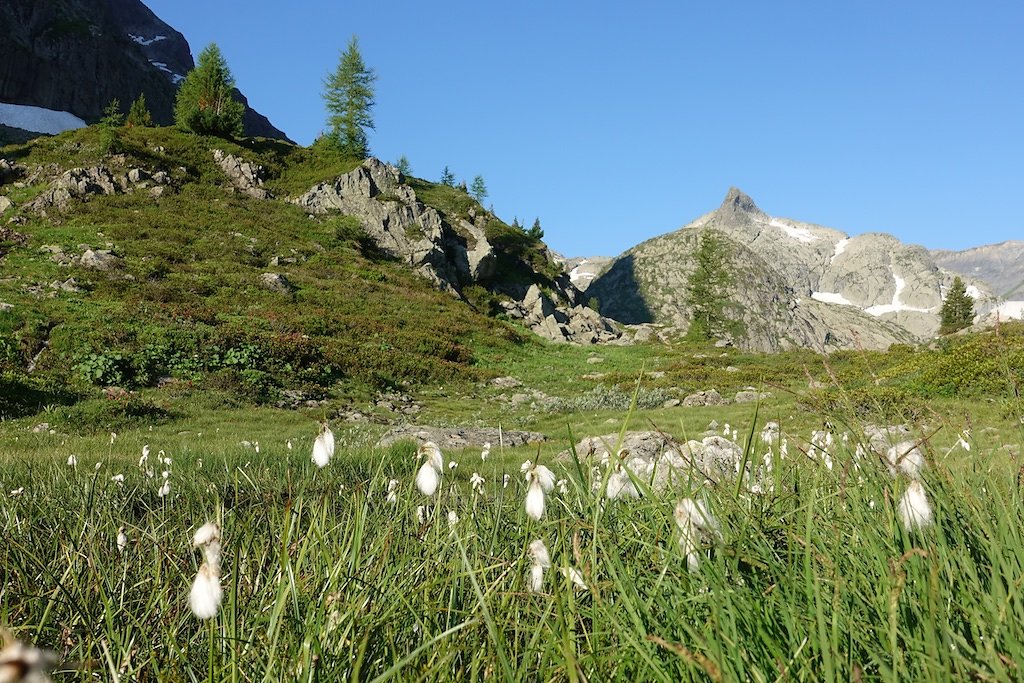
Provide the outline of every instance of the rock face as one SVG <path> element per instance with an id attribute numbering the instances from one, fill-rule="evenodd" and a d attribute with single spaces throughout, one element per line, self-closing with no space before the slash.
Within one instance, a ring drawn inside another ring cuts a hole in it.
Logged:
<path id="1" fill-rule="evenodd" d="M 968 278 L 973 278 L 983 281 L 998 295 L 1007 299 L 1020 300 L 1024 299 L 1024 241 L 1012 240 L 996 244 L 982 246 L 960 251 L 934 250 L 929 253 L 940 267 Z"/>
<path id="2" fill-rule="evenodd" d="M 825 351 L 847 348 L 885 348 L 893 343 L 918 341 L 935 335 L 943 296 L 954 276 L 938 267 L 923 247 L 905 245 L 889 235 L 876 233 L 849 237 L 838 230 L 766 215 L 749 197 L 733 187 L 717 210 L 701 217 L 675 232 L 649 240 L 621 255 L 586 291 L 600 300 L 602 313 L 625 323 L 662 323 L 684 332 L 689 327 L 689 310 L 685 299 L 686 281 L 696 266 L 694 256 L 702 233 L 713 229 L 729 248 L 733 285 L 728 294 L 734 318 L 742 323 L 743 334 L 736 340 L 724 340 L 750 350 L 773 351 L 800 346 Z M 976 283 L 978 313 L 992 307 L 991 295 L 981 282 Z"/>
<path id="3" fill-rule="evenodd" d="M 381 251 L 408 264 L 441 289 L 459 296 L 463 287 L 470 284 L 483 284 L 508 298 L 500 304 L 507 315 L 521 321 L 534 332 L 550 340 L 587 343 L 617 339 L 619 334 L 611 323 L 583 304 L 583 297 L 565 275 L 550 282 L 546 292 L 535 284 L 494 282 L 499 253 L 486 235 L 487 216 L 477 216 L 475 222 L 459 218 L 453 226 L 439 211 L 422 203 L 397 168 L 370 157 L 358 168 L 331 181 L 318 184 L 294 201 L 312 215 L 334 212 L 358 217 L 368 236 Z M 519 262 L 524 274 L 535 275 L 526 264 Z"/>
<path id="4" fill-rule="evenodd" d="M 233 155 L 227 154 L 222 150 L 216 148 L 213 153 L 215 160 L 227 176 L 235 188 L 240 192 L 256 199 L 268 199 L 272 197 L 271 193 L 263 188 L 265 177 L 265 169 L 260 165 L 245 161 Z"/>
<path id="5" fill-rule="evenodd" d="M 111 99 L 117 98 L 124 109 L 143 92 L 155 122 L 166 125 L 173 121 L 173 108 L 177 86 L 194 64 L 188 43 L 180 33 L 162 21 L 139 0 L 4 0 L 0 5 L 0 102 L 28 105 L 69 112 L 89 122 L 97 120 Z M 257 112 L 247 110 L 244 123 L 246 134 L 286 139 L 285 135 Z M 244 102 L 244 97 L 238 92 L 236 98 Z"/>
<path id="6" fill-rule="evenodd" d="M 156 190 L 162 190 L 171 180 L 166 172 L 149 173 L 143 169 L 132 168 L 124 172 L 115 172 L 104 165 L 87 168 L 76 168 L 68 170 L 52 181 L 46 191 L 24 206 L 32 211 L 43 213 L 52 208 L 60 210 L 65 209 L 74 200 L 84 200 L 93 195 L 113 195 L 139 189 L 149 188 L 152 194 Z"/>

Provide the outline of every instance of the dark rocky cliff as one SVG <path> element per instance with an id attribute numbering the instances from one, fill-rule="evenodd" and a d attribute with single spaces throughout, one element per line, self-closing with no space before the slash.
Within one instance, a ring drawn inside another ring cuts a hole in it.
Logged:
<path id="1" fill-rule="evenodd" d="M 173 123 L 173 108 L 177 84 L 194 65 L 189 45 L 181 34 L 161 20 L 139 0 L 3 0 L 0 4 L 0 102 L 30 105 L 69 112 L 89 122 L 97 120 L 108 103 L 116 97 L 125 109 L 141 93 L 145 94 L 148 106 L 158 124 Z M 286 139 L 285 135 L 259 113 L 248 109 L 245 120 L 246 134 Z"/>

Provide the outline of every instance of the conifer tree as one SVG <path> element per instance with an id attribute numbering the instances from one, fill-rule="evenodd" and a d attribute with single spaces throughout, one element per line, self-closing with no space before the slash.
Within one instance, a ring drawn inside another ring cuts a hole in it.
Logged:
<path id="1" fill-rule="evenodd" d="M 336 71 L 325 79 L 323 96 L 328 113 L 328 137 L 338 149 L 348 155 L 359 158 L 366 158 L 369 154 L 367 130 L 374 130 L 372 108 L 375 103 L 373 85 L 376 79 L 374 70 L 366 67 L 359 50 L 357 37 L 353 35 L 346 50 L 341 56 Z"/>
<path id="2" fill-rule="evenodd" d="M 477 201 L 482 204 L 484 200 L 489 194 L 484 179 L 481 175 L 476 175 L 470 187 L 470 192 Z"/>
<path id="3" fill-rule="evenodd" d="M 973 299 L 967 292 L 965 284 L 960 277 L 956 275 L 943 303 L 940 314 L 940 334 L 949 334 L 970 326 L 974 318 Z"/>
<path id="4" fill-rule="evenodd" d="M 235 84 L 229 68 L 216 43 L 211 43 L 200 53 L 196 68 L 189 72 L 179 88 L 175 108 L 175 123 L 180 129 L 201 134 L 240 137 L 243 133 L 242 120 L 246 106 L 232 98 Z"/>
<path id="5" fill-rule="evenodd" d="M 411 167 L 410 163 L 408 159 L 405 155 L 401 155 L 395 164 L 396 167 L 401 174 L 407 176 L 411 174 Z"/>
<path id="6" fill-rule="evenodd" d="M 140 93 L 137 99 L 133 102 L 131 106 L 125 122 L 125 127 L 149 127 L 153 126 L 153 122 L 151 114 L 147 107 L 144 93 Z"/>
<path id="7" fill-rule="evenodd" d="M 450 171 L 449 167 L 445 166 L 441 176 L 440 183 L 449 187 L 454 187 L 455 183 L 455 177 L 454 172 Z"/>
<path id="8" fill-rule="evenodd" d="M 532 226 L 527 232 L 529 236 L 537 240 L 541 240 L 544 236 L 544 232 L 541 226 L 540 220 L 538 216 L 535 220 Z"/>
<path id="9" fill-rule="evenodd" d="M 100 152 L 104 157 L 108 154 L 117 153 L 120 151 L 120 140 L 117 129 L 121 126 L 124 117 L 120 110 L 120 102 L 115 97 L 107 106 L 104 110 L 104 114 L 99 123 L 100 131 Z"/>
<path id="10" fill-rule="evenodd" d="M 728 290 L 732 283 L 733 279 L 728 267 L 730 255 L 728 249 L 728 244 L 716 231 L 707 231 L 702 234 L 695 254 L 696 268 L 687 281 L 685 291 L 685 300 L 691 312 L 691 320 L 688 336 L 693 339 L 711 339 L 728 333 L 733 325 L 726 315 L 725 310 L 728 304 Z"/>

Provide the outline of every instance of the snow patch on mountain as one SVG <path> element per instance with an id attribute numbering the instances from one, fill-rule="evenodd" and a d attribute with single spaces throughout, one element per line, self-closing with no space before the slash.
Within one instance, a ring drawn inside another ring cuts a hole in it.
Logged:
<path id="1" fill-rule="evenodd" d="M 86 123 L 80 118 L 66 111 L 60 111 L 27 105 L 10 104 L 0 102 L 0 124 L 29 131 L 54 135 L 69 130 L 85 127 Z"/>
<path id="2" fill-rule="evenodd" d="M 802 242 L 811 242 L 815 241 L 819 238 L 813 234 L 807 229 L 791 225 L 776 218 L 772 218 L 769 223 L 772 226 L 780 229 L 792 238 Z"/>
<path id="3" fill-rule="evenodd" d="M 895 283 L 895 290 L 891 304 L 881 304 L 872 306 L 864 309 L 867 314 L 874 316 L 880 316 L 888 313 L 909 312 L 932 312 L 933 309 L 927 308 L 917 308 L 904 305 L 901 301 L 901 296 L 906 286 L 905 280 L 893 272 L 893 276 Z"/>
<path id="4" fill-rule="evenodd" d="M 162 35 L 158 35 L 148 39 L 144 37 L 130 33 L 127 33 L 128 37 L 139 45 L 147 46 L 159 41 L 167 39 L 167 36 Z"/>
<path id="5" fill-rule="evenodd" d="M 845 250 L 850 241 L 850 238 L 845 238 L 837 242 L 834 249 L 834 252 L 830 260 L 830 265 L 835 262 L 836 258 L 842 254 Z"/>
<path id="6" fill-rule="evenodd" d="M 816 291 L 811 293 L 811 298 L 825 303 L 850 306 L 855 306 L 857 305 L 845 298 L 842 294 L 831 292 L 818 292 Z"/>

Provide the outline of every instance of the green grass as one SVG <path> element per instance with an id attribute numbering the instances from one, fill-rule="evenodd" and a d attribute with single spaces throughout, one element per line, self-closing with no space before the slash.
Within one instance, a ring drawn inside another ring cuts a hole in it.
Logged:
<path id="1" fill-rule="evenodd" d="M 428 501 L 412 486 L 415 466 L 410 449 L 370 450 L 364 433 L 341 433 L 335 460 L 320 472 L 307 460 L 315 424 L 283 411 L 232 423 L 222 414 L 194 421 L 178 435 L 165 428 L 55 445 L 53 435 L 24 435 L 22 453 L 7 457 L 0 478 L 5 541 L 0 547 L 0 621 L 13 627 L 19 638 L 56 650 L 64 660 L 92 662 L 97 674 L 147 680 L 475 679 L 528 680 L 884 680 L 1015 679 L 1024 653 L 1020 580 L 1024 554 L 1015 467 L 979 435 L 970 455 L 931 448 L 924 480 L 937 523 L 925 532 L 906 533 L 893 510 L 907 483 L 890 479 L 878 463 L 838 450 L 832 472 L 790 450 L 790 459 L 775 459 L 774 492 L 755 496 L 733 486 L 683 488 L 668 495 L 602 504 L 591 492 L 589 468 L 552 460 L 547 446 L 540 457 L 568 480 L 568 493 L 550 493 L 544 519 L 534 523 L 523 512 L 524 483 L 517 467 L 531 452 L 494 453 L 485 470 L 474 453 L 454 454 L 462 466 L 445 474 L 440 494 Z M 210 625 L 189 614 L 187 594 L 198 563 L 189 535 L 209 519 L 222 524 L 224 605 Z M 678 547 L 671 507 L 686 494 L 704 497 L 722 524 L 724 540 L 691 574 Z M 525 590 L 526 546 L 536 537 L 544 540 L 554 561 L 539 595 Z M 170 455 L 171 496 L 159 499 L 158 448 Z M 589 589 L 575 592 L 556 568 L 578 567 Z M 488 478 L 484 497 L 472 496 L 467 477 L 476 468 Z M 152 480 L 135 464 L 143 442 L 151 445 Z M 400 481 L 396 506 L 384 501 L 384 488 L 392 476 Z M 124 554 L 114 548 L 121 525 L 130 539 Z M 416 521 L 416 506 L 434 505 L 429 521 Z M 76 468 L 64 464 L 71 451 L 79 457 Z M 508 489 L 500 487 L 502 473 L 513 475 Z M 453 528 L 446 519 L 449 509 L 460 517 Z M 261 442 L 260 454 L 240 441 Z M 124 473 L 123 488 L 110 479 Z"/>

